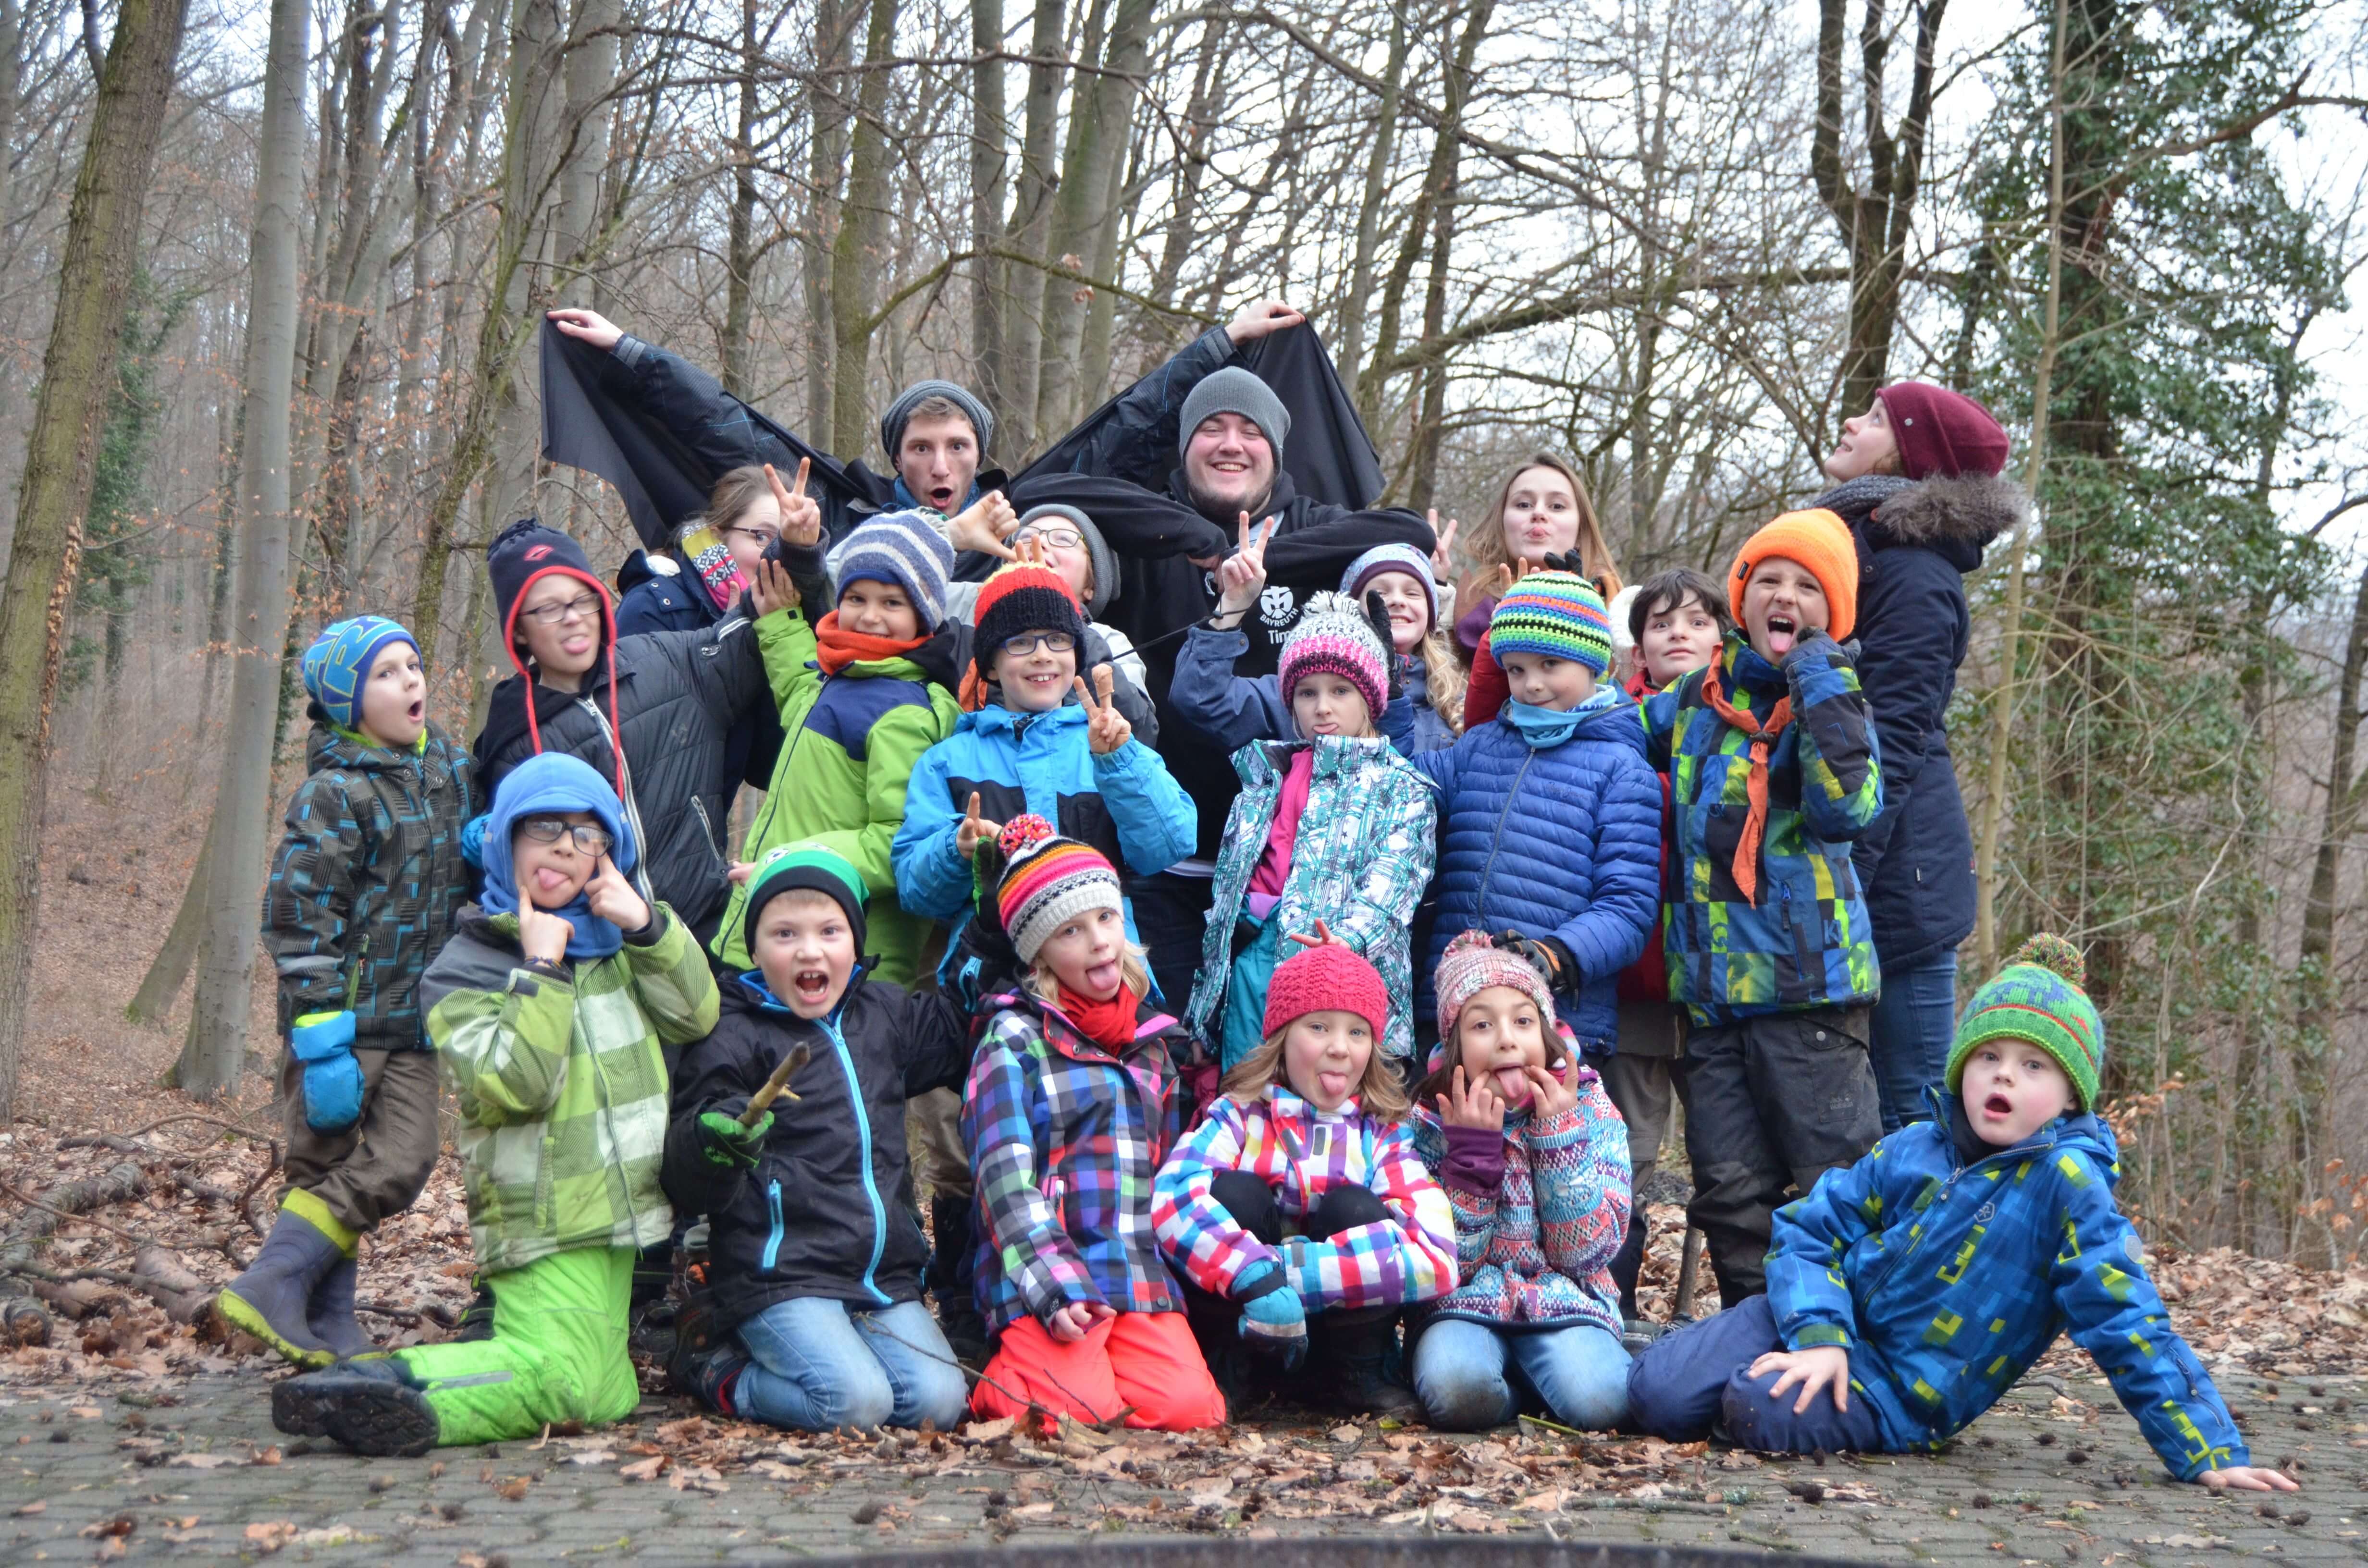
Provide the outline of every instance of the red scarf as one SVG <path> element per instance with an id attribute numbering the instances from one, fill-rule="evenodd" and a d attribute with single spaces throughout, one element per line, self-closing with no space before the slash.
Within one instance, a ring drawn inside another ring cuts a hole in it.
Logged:
<path id="1" fill-rule="evenodd" d="M 1748 734 L 1750 770 L 1747 780 L 1748 814 L 1732 864 L 1732 878 L 1749 903 L 1757 906 L 1759 860 L 1769 803 L 1769 756 L 1773 744 L 1793 719 L 1789 694 L 1778 701 L 1764 724 L 1750 714 L 1735 708 L 1726 698 L 1722 686 L 1723 661 L 1714 659 L 1705 671 L 1702 690 L 1705 702 L 1729 725 Z"/>
<path id="2" fill-rule="evenodd" d="M 840 625 L 836 608 L 825 615 L 815 627 L 820 668 L 825 676 L 836 676 L 855 663 L 880 661 L 908 654 L 927 641 L 926 637 L 900 640 L 871 635 L 847 629 Z"/>
<path id="3" fill-rule="evenodd" d="M 1116 1053 L 1122 1053 L 1136 1039 L 1140 998 L 1123 983 L 1108 1001 L 1095 1002 L 1080 995 L 1063 983 L 1058 988 L 1058 1008 L 1085 1037 Z"/>

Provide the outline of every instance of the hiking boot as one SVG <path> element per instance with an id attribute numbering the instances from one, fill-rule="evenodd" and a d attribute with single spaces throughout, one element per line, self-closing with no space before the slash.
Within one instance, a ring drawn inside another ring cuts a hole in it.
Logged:
<path id="1" fill-rule="evenodd" d="M 677 1314 L 674 1342 L 665 1360 L 671 1386 L 677 1392 L 689 1394 L 718 1414 L 732 1417 L 740 1414 L 734 1401 L 736 1381 L 752 1361 L 734 1333 L 714 1331 L 712 1318 L 704 1301 L 694 1299 Z"/>
<path id="2" fill-rule="evenodd" d="M 310 1304 L 317 1285 L 341 1262 L 348 1262 L 338 1241 L 301 1211 L 297 1200 L 311 1196 L 299 1190 L 281 1207 L 269 1234 L 248 1267 L 216 1295 L 216 1312 L 227 1324 L 264 1342 L 284 1358 L 304 1369 L 324 1368 L 336 1358 L 335 1351 L 313 1331 L 309 1323 Z"/>
<path id="3" fill-rule="evenodd" d="M 340 1362 L 328 1369 L 285 1380 L 273 1388 L 272 1415 L 276 1428 L 293 1435 L 328 1437 L 354 1452 L 371 1457 L 417 1457 L 435 1446 L 439 1426 L 417 1380 L 398 1358 Z"/>
<path id="4" fill-rule="evenodd" d="M 451 1337 L 451 1342 L 470 1342 L 488 1340 L 495 1336 L 495 1298 L 480 1272 L 472 1278 L 472 1298 L 461 1315 Z"/>
<path id="5" fill-rule="evenodd" d="M 968 1196 L 932 1195 L 930 1210 L 933 1248 L 925 1278 L 934 1300 L 939 1326 L 958 1361 L 973 1369 L 983 1368 L 988 1357 L 987 1328 L 975 1304 L 970 1265 L 973 1236 L 973 1201 Z"/>
<path id="6" fill-rule="evenodd" d="M 1420 1405 L 1412 1392 L 1387 1376 L 1387 1366 L 1395 1343 L 1395 1309 L 1360 1309 L 1325 1313 L 1310 1318 L 1310 1355 L 1301 1381 L 1306 1402 L 1318 1410 L 1346 1415 L 1371 1415 L 1409 1422 L 1420 1419 Z"/>
<path id="7" fill-rule="evenodd" d="M 354 1309 L 358 1266 L 356 1258 L 347 1255 L 329 1269 L 314 1287 L 309 1299 L 306 1324 L 313 1336 L 339 1358 L 366 1355 L 379 1348 L 373 1337 L 359 1324 Z"/>

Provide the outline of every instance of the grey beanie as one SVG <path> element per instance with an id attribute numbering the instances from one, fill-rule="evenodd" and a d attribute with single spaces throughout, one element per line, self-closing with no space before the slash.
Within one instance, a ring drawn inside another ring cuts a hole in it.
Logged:
<path id="1" fill-rule="evenodd" d="M 1226 366 L 1212 372 L 1198 382 L 1185 399 L 1179 418 L 1178 454 L 1188 449 L 1193 434 L 1205 420 L 1217 414 L 1233 413 L 1247 418 L 1266 436 L 1279 460 L 1290 429 L 1291 416 L 1274 392 L 1250 370 L 1238 366 Z"/>
<path id="2" fill-rule="evenodd" d="M 899 394 L 881 418 L 880 430 L 883 449 L 894 466 L 905 427 L 917 405 L 930 397 L 940 397 L 954 403 L 969 418 L 976 433 L 982 461 L 993 444 L 994 418 L 982 402 L 968 390 L 950 381 L 932 379 L 916 382 Z"/>
<path id="3" fill-rule="evenodd" d="M 1085 608 L 1088 619 L 1099 619 L 1118 593 L 1118 569 L 1115 556 L 1091 518 L 1080 507 L 1064 503 L 1045 503 L 1028 509 L 1019 519 L 1020 528 L 1042 518 L 1059 517 L 1076 523 L 1091 562 L 1093 586 Z"/>

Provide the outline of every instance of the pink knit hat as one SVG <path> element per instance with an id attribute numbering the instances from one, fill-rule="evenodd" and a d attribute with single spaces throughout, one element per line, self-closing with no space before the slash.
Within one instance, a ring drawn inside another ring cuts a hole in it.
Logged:
<path id="1" fill-rule="evenodd" d="M 1303 1016 L 1320 1011 L 1347 1011 L 1366 1020 L 1377 1043 L 1383 1034 L 1390 1008 L 1385 983 L 1372 965 L 1351 949 L 1335 942 L 1300 949 L 1272 971 L 1262 1029 L 1269 1039 Z"/>
<path id="2" fill-rule="evenodd" d="M 1366 701 L 1371 720 L 1377 729 L 1387 703 L 1389 654 L 1357 601 L 1338 593 L 1318 593 L 1311 597 L 1285 642 L 1279 659 L 1279 681 L 1282 699 L 1288 707 L 1298 679 L 1310 673 L 1335 674 L 1353 684 Z"/>
<path id="3" fill-rule="evenodd" d="M 1463 1006 L 1481 991 L 1498 985 L 1525 992 L 1537 1005 L 1549 1028 L 1555 1015 L 1552 994 L 1544 978 L 1521 957 L 1497 947 L 1487 935 L 1475 929 L 1459 935 L 1448 944 L 1436 974 L 1437 1018 L 1441 1044 L 1453 1040 L 1456 1021 Z"/>

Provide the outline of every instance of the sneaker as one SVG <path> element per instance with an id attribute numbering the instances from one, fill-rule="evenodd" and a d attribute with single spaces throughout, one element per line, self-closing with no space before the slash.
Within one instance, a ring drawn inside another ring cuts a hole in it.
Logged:
<path id="1" fill-rule="evenodd" d="M 353 1452 L 370 1457 L 418 1457 L 437 1445 L 438 1418 L 416 1381 L 399 1359 L 391 1358 L 342 1362 L 326 1369 L 284 1380 L 272 1389 L 272 1415 L 276 1428 L 294 1435 L 329 1437 Z"/>

